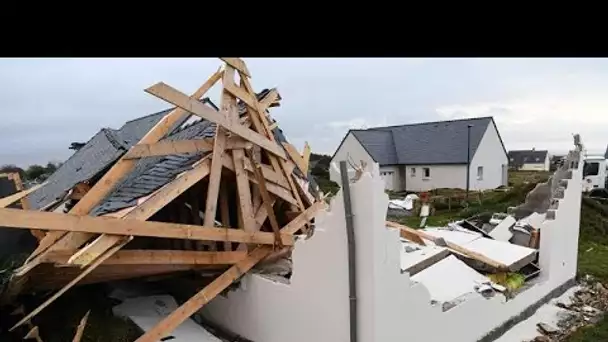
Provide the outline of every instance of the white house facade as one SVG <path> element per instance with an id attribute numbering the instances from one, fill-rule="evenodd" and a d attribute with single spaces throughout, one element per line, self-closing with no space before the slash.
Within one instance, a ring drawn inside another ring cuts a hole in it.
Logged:
<path id="1" fill-rule="evenodd" d="M 531 150 L 519 150 L 509 151 L 508 155 L 510 168 L 518 170 L 527 171 L 550 171 L 550 156 L 547 150 L 537 150 L 533 149 Z"/>
<path id="2" fill-rule="evenodd" d="M 507 154 L 494 121 L 491 117 L 374 128 L 365 130 L 350 130 L 334 154 L 332 162 L 336 163 L 343 160 L 356 164 L 365 163 L 378 163 L 380 167 L 380 175 L 384 180 L 386 189 L 396 191 L 426 191 L 439 188 L 456 188 L 465 189 L 467 185 L 467 160 L 470 160 L 469 185 L 470 190 L 480 190 L 491 189 L 507 184 L 508 164 Z M 470 124 L 470 153 L 467 157 L 467 131 Z"/>

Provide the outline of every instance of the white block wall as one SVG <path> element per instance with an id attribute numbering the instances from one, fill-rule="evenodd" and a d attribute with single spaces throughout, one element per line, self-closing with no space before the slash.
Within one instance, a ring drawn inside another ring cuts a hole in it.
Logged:
<path id="1" fill-rule="evenodd" d="M 562 199 L 556 199 L 557 209 L 551 211 L 541 226 L 540 263 L 543 270 L 537 284 L 508 302 L 499 296 L 489 299 L 473 298 L 444 313 L 439 306 L 431 306 L 429 293 L 424 286 L 412 282 L 408 274 L 400 274 L 400 244 L 398 231 L 385 228 L 385 217 L 388 200 L 377 164 L 356 183 L 351 185 L 356 241 L 358 324 L 359 342 L 445 341 L 460 342 L 476 341 L 574 277 L 576 272 L 581 193 L 582 153 L 570 154 L 570 161 L 579 161 L 577 169 L 561 170 L 561 174 L 571 173 Z M 315 233 L 309 240 L 297 242 L 293 255 L 293 274 L 290 285 L 274 282 L 258 275 L 245 275 L 241 288 L 229 293 L 227 297 L 217 297 L 203 309 L 203 316 L 255 342 L 349 342 L 349 318 L 347 246 L 342 191 L 332 200 L 330 209 L 317 215 Z"/>

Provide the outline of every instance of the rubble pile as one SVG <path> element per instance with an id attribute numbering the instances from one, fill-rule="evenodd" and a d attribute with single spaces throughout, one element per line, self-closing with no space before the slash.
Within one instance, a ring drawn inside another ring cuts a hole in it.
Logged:
<path id="1" fill-rule="evenodd" d="M 593 277 L 587 276 L 582 281 L 580 285 L 580 289 L 576 291 L 569 301 L 565 303 L 559 301 L 553 304 L 565 311 L 560 320 L 554 325 L 541 322 L 537 324 L 538 333 L 542 334 L 538 336 L 532 341 L 536 342 L 555 341 L 564 341 L 573 333 L 580 328 L 585 326 L 594 324 L 600 321 L 605 313 L 608 309 L 608 289 L 600 282 L 594 281 Z"/>

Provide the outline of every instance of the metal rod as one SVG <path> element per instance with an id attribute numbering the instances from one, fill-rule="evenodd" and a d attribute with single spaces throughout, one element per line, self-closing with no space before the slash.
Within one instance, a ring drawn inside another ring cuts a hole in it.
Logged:
<path id="1" fill-rule="evenodd" d="M 470 183 L 470 135 L 471 127 L 474 125 L 469 124 L 467 127 L 467 162 L 466 183 L 466 189 L 465 200 L 468 204 L 469 195 Z"/>
<path id="2" fill-rule="evenodd" d="M 356 275 L 356 262 L 355 258 L 356 254 L 355 243 L 355 238 L 351 198 L 348 175 L 347 166 L 345 161 L 340 161 L 340 168 L 343 196 L 347 234 L 349 273 L 349 297 L 350 319 L 350 342 L 357 342 L 357 318 Z"/>

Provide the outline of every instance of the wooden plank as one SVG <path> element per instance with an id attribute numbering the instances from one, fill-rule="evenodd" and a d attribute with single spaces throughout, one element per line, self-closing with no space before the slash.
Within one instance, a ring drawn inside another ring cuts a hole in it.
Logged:
<path id="1" fill-rule="evenodd" d="M 412 228 L 389 221 L 387 221 L 386 224 L 389 227 L 399 229 L 401 237 L 408 240 L 418 244 L 424 246 L 426 245 L 424 241 L 420 236 L 418 233 L 414 232 L 414 229 Z"/>
<path id="2" fill-rule="evenodd" d="M 256 228 L 253 211 L 249 182 L 249 178 L 244 169 L 243 163 L 245 158 L 243 150 L 233 150 L 233 159 L 237 184 L 237 190 L 239 201 L 239 205 L 242 215 L 244 227 L 243 227 L 246 232 L 255 232 Z"/>
<path id="3" fill-rule="evenodd" d="M 180 195 L 209 174 L 210 170 L 210 166 L 209 158 L 205 157 L 194 167 L 157 191 L 136 208 L 124 216 L 125 219 L 146 220 L 152 216 Z M 75 264 L 85 266 L 91 262 L 114 244 L 121 236 L 110 236 L 104 234 L 95 240 L 75 253 L 73 257 L 69 261 L 70 264 Z M 82 241 L 87 238 L 85 234 L 81 234 Z"/>
<path id="4" fill-rule="evenodd" d="M 182 140 L 172 141 L 166 140 L 151 144 L 141 144 L 135 145 L 124 155 L 123 159 L 135 159 L 147 157 L 186 153 L 195 153 L 209 151 L 213 149 L 212 143 L 207 139 L 196 139 L 194 140 Z"/>
<path id="5" fill-rule="evenodd" d="M 247 253 L 243 251 L 215 252 L 201 251 L 166 250 L 123 250 L 117 252 L 106 260 L 102 265 L 163 265 L 176 264 L 199 265 L 225 265 L 234 264 L 246 257 Z M 56 251 L 48 253 L 41 263 L 66 264 L 71 255 L 72 251 Z"/>
<path id="6" fill-rule="evenodd" d="M 82 272 L 75 278 L 66 285 L 34 310 L 8 330 L 12 331 L 26 322 L 29 321 L 36 315 L 53 302 L 60 296 L 72 287 L 102 263 L 114 253 L 119 250 L 130 241 L 132 240 L 132 237 L 126 237 L 115 246 L 100 257 L 91 265 Z M 1 209 L 4 210 L 11 210 L 9 209 Z"/>
<path id="7" fill-rule="evenodd" d="M 283 141 L 283 145 L 288 154 L 291 158 L 297 167 L 306 175 L 308 170 L 304 164 L 303 158 L 302 157 L 294 146 L 289 143 Z"/>
<path id="8" fill-rule="evenodd" d="M 271 252 L 271 248 L 258 247 L 250 253 L 248 257 L 233 266 L 196 294 L 151 329 L 144 333 L 144 335 L 137 339 L 136 342 L 155 342 L 159 341 L 174 330 L 186 320 L 219 294 L 236 280 L 251 269 L 256 264 Z"/>
<path id="9" fill-rule="evenodd" d="M 275 138 L 268 125 L 267 118 L 264 111 L 260 107 L 257 101 L 255 93 L 246 77 L 240 77 L 243 85 L 250 95 L 255 101 L 252 102 L 253 107 L 249 107 L 249 115 L 257 128 L 259 132 L 264 132 L 268 138 L 274 140 Z M 277 160 L 269 156 L 274 169 L 277 171 L 282 171 L 284 176 L 287 181 L 292 192 L 293 197 L 296 199 L 297 205 L 300 210 L 304 210 L 304 205 L 298 192 L 298 188 L 291 177 L 293 177 L 292 170 L 288 172 L 287 166 L 285 162 L 287 158 Z M 260 120 L 260 124 L 256 122 Z"/>
<path id="10" fill-rule="evenodd" d="M 266 115 L 265 111 L 274 103 L 280 100 L 280 96 L 277 91 L 276 89 L 272 89 L 266 97 L 260 101 L 260 104 L 262 108 L 260 108 L 262 111 L 261 115 L 262 114 Z"/>
<path id="11" fill-rule="evenodd" d="M 220 59 L 232 67 L 248 77 L 252 77 L 248 70 L 244 61 L 239 58 L 220 57 Z"/>
<path id="12" fill-rule="evenodd" d="M 278 247 L 283 249 L 283 247 L 280 243 L 280 228 L 275 215 L 273 208 L 271 199 L 266 188 L 266 183 L 264 179 L 262 174 L 261 167 L 256 162 L 250 150 L 248 150 L 248 155 L 251 162 L 254 168 L 254 172 L 256 179 L 257 179 L 261 197 L 262 197 L 262 202 L 265 208 L 273 230 L 274 231 Z"/>
<path id="13" fill-rule="evenodd" d="M 311 206 L 304 211 L 285 226 L 281 229 L 281 233 L 291 234 L 295 234 L 299 230 L 312 219 L 313 219 L 319 210 L 326 209 L 327 205 L 323 200 L 316 202 Z"/>
<path id="14" fill-rule="evenodd" d="M 207 241 L 229 241 L 246 243 L 269 244 L 274 244 L 274 234 L 265 232 L 245 231 L 238 229 L 209 227 L 171 223 L 145 221 L 107 217 L 76 216 L 67 214 L 48 212 L 28 211 L 4 208 L 0 210 L 0 221 L 2 225 L 9 228 L 28 229 L 40 229 L 60 231 L 73 231 L 97 234 L 127 235 Z M 281 234 L 284 245 L 293 245 L 293 238 L 287 234 Z"/>
<path id="15" fill-rule="evenodd" d="M 265 221 L 268 217 L 268 213 L 265 207 L 266 206 L 261 205 L 257 211 L 255 215 L 255 220 L 257 225 L 256 229 L 259 230 L 262 226 Z M 274 206 L 275 201 L 273 198 L 271 206 Z"/>
<path id="16" fill-rule="evenodd" d="M 214 226 L 221 178 L 221 173 L 223 164 L 222 157 L 224 154 L 224 146 L 226 137 L 222 128 L 218 125 L 216 130 L 215 141 L 211 163 L 211 169 L 209 179 L 209 184 L 207 192 L 205 212 L 203 225 L 208 226 Z"/>
<path id="17" fill-rule="evenodd" d="M 70 211 L 70 214 L 81 215 L 86 215 L 104 198 L 110 193 L 115 186 L 123 177 L 134 169 L 137 161 L 121 158 L 93 187 Z M 35 260 L 31 257 L 40 254 L 48 247 L 54 250 L 65 249 L 76 249 L 93 236 L 82 234 L 70 234 L 65 237 L 63 232 L 52 232 L 47 234 L 29 259 Z M 173 125 L 186 115 L 188 115 L 187 111 L 181 108 L 175 108 L 153 127 L 137 144 L 151 144 L 157 142 L 168 134 Z M 196 101 L 204 95 L 223 75 L 223 71 L 217 70 L 192 96 L 193 101 Z"/>
<path id="18" fill-rule="evenodd" d="M 210 121 L 222 126 L 229 131 L 259 146 L 281 158 L 287 159 L 283 149 L 278 146 L 275 141 L 272 141 L 262 135 L 231 120 L 221 113 L 214 110 L 189 97 L 176 89 L 162 82 L 159 82 L 145 90 L 149 93 L 172 104 Z"/>
<path id="19" fill-rule="evenodd" d="M 302 165 L 306 171 L 304 172 L 306 176 L 307 175 L 308 175 L 309 166 L 309 162 L 311 154 L 311 149 L 309 144 L 307 143 L 309 142 L 305 142 L 304 151 L 303 149 L 302 157 L 302 161 L 303 161 Z"/>
<path id="20" fill-rule="evenodd" d="M 47 183 L 43 183 L 35 186 L 27 190 L 21 191 L 3 198 L 0 198 L 0 208 L 4 208 L 20 200 L 36 190 L 46 184 Z"/>
<path id="21" fill-rule="evenodd" d="M 84 329 L 86 325 L 90 313 L 90 309 L 83 317 L 80 322 L 76 330 L 76 332 L 72 341 L 73 342 L 80 342 L 83 336 Z"/>
<path id="22" fill-rule="evenodd" d="M 229 196 L 227 187 L 225 185 L 220 188 L 220 212 L 222 224 L 223 226 L 227 227 L 231 226 L 230 222 L 229 205 Z M 225 240 L 224 245 L 224 251 L 232 251 L 232 243 Z"/>
<path id="23" fill-rule="evenodd" d="M 146 144 L 136 145 L 131 148 L 123 158 L 128 159 L 135 159 L 147 157 L 169 155 L 173 154 L 192 153 L 204 152 L 213 150 L 214 139 L 206 138 L 208 139 L 202 139 L 162 141 L 152 144 Z M 225 140 L 225 150 L 249 148 L 253 145 L 251 143 L 236 137 Z"/>

